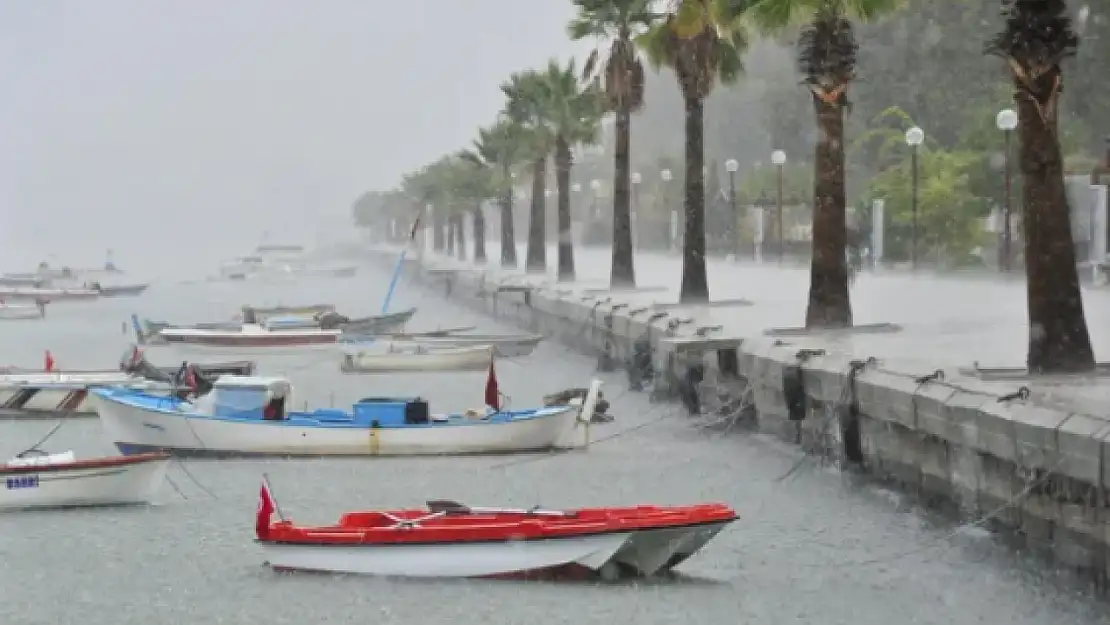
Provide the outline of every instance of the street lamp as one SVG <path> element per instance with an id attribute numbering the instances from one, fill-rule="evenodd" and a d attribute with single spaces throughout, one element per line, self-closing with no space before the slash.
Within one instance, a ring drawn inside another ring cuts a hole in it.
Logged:
<path id="1" fill-rule="evenodd" d="M 777 216 L 778 242 L 778 261 L 781 266 L 784 252 L 784 207 L 783 203 L 784 181 L 784 166 L 787 160 L 786 153 L 780 149 L 772 152 L 771 159 L 772 163 L 776 166 L 777 182 Z"/>
<path id="2" fill-rule="evenodd" d="M 1011 160 L 1011 139 L 1013 130 L 1018 126 L 1018 114 L 1013 109 L 1004 109 L 996 115 L 996 125 L 1004 134 L 1004 190 L 1002 239 L 999 251 L 999 265 L 1001 271 L 1009 271 L 1011 267 L 1011 241 L 1012 237 L 1011 228 L 1012 181 Z"/>
<path id="3" fill-rule="evenodd" d="M 918 229 L 918 151 L 925 138 L 924 131 L 920 128 L 915 126 L 906 131 L 905 136 L 906 143 L 911 147 L 912 188 L 911 197 L 912 226 L 911 231 L 911 269 L 917 270 Z"/>
<path id="4" fill-rule="evenodd" d="M 734 159 L 728 159 L 725 163 L 729 178 L 731 208 L 733 216 L 732 230 L 733 236 L 733 253 L 738 257 L 741 245 L 740 226 L 740 221 L 737 203 L 737 195 L 735 181 L 735 176 L 739 166 L 738 161 Z"/>

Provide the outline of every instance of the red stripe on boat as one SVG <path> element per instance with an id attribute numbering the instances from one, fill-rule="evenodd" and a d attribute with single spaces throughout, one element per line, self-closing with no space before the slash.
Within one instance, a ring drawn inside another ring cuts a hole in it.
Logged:
<path id="1" fill-rule="evenodd" d="M 284 335 L 279 331 L 277 332 L 258 335 L 212 335 L 186 335 L 160 334 L 167 343 L 179 343 L 203 345 L 234 346 L 279 346 L 329 344 L 338 342 L 339 334 L 310 334 Z"/>
<path id="2" fill-rule="evenodd" d="M 43 465 L 14 466 L 0 465 L 0 475 L 5 475 L 27 473 L 44 473 L 74 470 L 125 466 L 169 458 L 171 454 L 159 452 L 153 452 L 128 456 L 117 456 L 105 457 Z"/>

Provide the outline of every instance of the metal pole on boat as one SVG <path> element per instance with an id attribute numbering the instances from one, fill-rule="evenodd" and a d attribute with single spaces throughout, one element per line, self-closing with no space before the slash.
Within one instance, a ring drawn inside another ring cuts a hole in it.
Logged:
<path id="1" fill-rule="evenodd" d="M 396 288 L 407 252 L 407 248 L 401 251 L 384 300 L 381 312 L 382 315 L 386 315 Z"/>
<path id="2" fill-rule="evenodd" d="M 275 511 L 283 522 L 286 520 L 283 513 L 280 505 L 274 493 L 274 490 L 266 473 L 262 473 L 262 477 L 268 491 L 273 502 Z"/>

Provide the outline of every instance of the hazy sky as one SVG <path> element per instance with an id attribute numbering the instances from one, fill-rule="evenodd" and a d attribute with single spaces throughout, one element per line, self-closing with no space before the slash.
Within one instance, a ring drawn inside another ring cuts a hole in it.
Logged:
<path id="1" fill-rule="evenodd" d="M 564 27 L 572 12 L 568 0 L 177 0 L 0 0 L 0 270 L 56 254 L 58 261 L 79 265 L 100 261 L 104 248 L 115 247 L 119 264 L 136 264 L 144 253 L 197 253 L 202 259 L 254 246 L 267 229 L 272 238 L 310 243 L 319 229 L 314 221 L 342 222 L 354 197 L 367 188 L 391 186 L 400 174 L 470 140 L 477 125 L 490 121 L 502 102 L 497 86 L 510 72 L 588 50 L 589 45 L 567 43 Z"/>

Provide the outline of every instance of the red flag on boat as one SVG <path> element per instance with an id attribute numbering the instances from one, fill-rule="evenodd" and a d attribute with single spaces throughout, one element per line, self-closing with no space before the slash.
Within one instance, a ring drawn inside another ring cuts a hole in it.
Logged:
<path id="1" fill-rule="evenodd" d="M 266 481 L 262 481 L 260 492 L 260 498 L 257 511 L 256 522 L 256 537 L 260 540 L 265 540 L 269 537 L 270 523 L 272 515 L 275 510 L 275 506 Z"/>
<path id="2" fill-rule="evenodd" d="M 44 372 L 50 372 L 54 371 L 55 361 L 50 351 L 50 350 L 46 350 L 44 357 Z"/>
<path id="3" fill-rule="evenodd" d="M 485 403 L 490 407 L 496 411 L 500 411 L 500 396 L 497 378 L 496 377 L 494 362 L 494 357 L 491 353 L 491 358 L 485 390 Z"/>

